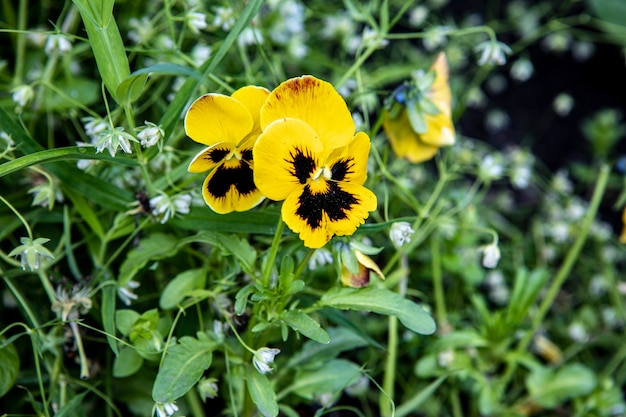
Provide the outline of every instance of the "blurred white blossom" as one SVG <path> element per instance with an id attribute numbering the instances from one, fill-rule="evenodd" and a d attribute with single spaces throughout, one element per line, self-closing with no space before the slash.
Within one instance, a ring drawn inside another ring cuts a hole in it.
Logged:
<path id="1" fill-rule="evenodd" d="M 52 310 L 61 321 L 65 322 L 78 319 L 80 315 L 86 314 L 92 308 L 92 301 L 89 295 L 90 289 L 87 287 L 82 287 L 76 284 L 69 293 L 66 289 L 60 286 L 55 290 L 55 301 L 51 307 Z"/>
<path id="2" fill-rule="evenodd" d="M 564 117 L 568 115 L 571 111 L 574 105 L 574 101 L 571 95 L 564 93 L 560 93 L 554 98 L 553 105 L 554 110 L 559 116 Z"/>
<path id="3" fill-rule="evenodd" d="M 235 17 L 234 10 L 229 7 L 216 7 L 214 10 L 214 18 L 212 24 L 215 28 L 220 28 L 227 33 L 233 26 L 235 22 Z"/>
<path id="4" fill-rule="evenodd" d="M 483 267 L 492 269 L 497 267 L 499 261 L 501 256 L 500 250 L 496 242 L 490 244 L 479 247 L 483 255 L 482 262 Z"/>
<path id="5" fill-rule="evenodd" d="M 100 133 L 95 144 L 96 148 L 96 153 L 100 153 L 104 151 L 104 149 L 108 149 L 109 153 L 115 158 L 118 148 L 128 154 L 132 153 L 130 142 L 137 140 L 131 135 L 124 131 L 123 127 L 116 127 L 114 128 L 108 128 Z"/>
<path id="6" fill-rule="evenodd" d="M 64 55 L 71 51 L 72 47 L 71 43 L 69 39 L 66 35 L 58 33 L 60 34 L 52 34 L 48 36 L 45 46 L 44 50 L 47 56 L 59 56 Z"/>
<path id="7" fill-rule="evenodd" d="M 511 77 L 515 80 L 520 82 L 524 82 L 531 78 L 534 72 L 534 68 L 531 61 L 526 58 L 522 58 L 515 61 L 512 65 L 510 71 Z"/>
<path id="8" fill-rule="evenodd" d="M 206 15 L 200 12 L 190 11 L 185 18 L 185 22 L 188 28 L 196 35 L 200 33 L 200 31 L 206 29 L 208 25 L 206 19 Z"/>
<path id="9" fill-rule="evenodd" d="M 155 411 L 156 417 L 170 417 L 176 413 L 179 409 L 175 402 L 170 402 L 168 403 L 159 403 L 155 404 Z"/>
<path id="10" fill-rule="evenodd" d="M 22 269 L 24 270 L 28 267 L 29 270 L 34 271 L 39 269 L 43 260 L 46 258 L 50 259 L 54 259 L 53 254 L 46 248 L 43 245 L 47 243 L 50 239 L 44 238 L 37 238 L 33 240 L 27 237 L 21 237 L 20 239 L 21 245 L 13 249 L 8 255 L 9 257 L 16 256 L 20 256 Z"/>
<path id="11" fill-rule="evenodd" d="M 475 47 L 475 51 L 480 54 L 480 56 L 477 61 L 478 65 L 483 65 L 487 64 L 496 65 L 504 65 L 506 62 L 506 56 L 511 54 L 512 50 L 505 44 L 498 41 L 488 40 L 482 42 Z"/>
<path id="12" fill-rule="evenodd" d="M 255 351 L 253 359 L 253 363 L 255 367 L 261 374 L 265 374 L 272 371 L 273 369 L 270 365 L 273 363 L 275 356 L 280 353 L 280 349 L 277 349 L 264 347 Z"/>
<path id="13" fill-rule="evenodd" d="M 118 286 L 117 290 L 118 296 L 126 306 L 130 306 L 132 302 L 138 299 L 138 296 L 134 293 L 134 289 L 136 289 L 140 286 L 139 282 L 133 280 L 129 280 L 124 286 Z"/>
<path id="14" fill-rule="evenodd" d="M 12 99 L 20 108 L 26 106 L 34 97 L 34 89 L 29 85 L 20 85 L 15 87 L 11 90 L 12 92 Z"/>
<path id="15" fill-rule="evenodd" d="M 140 141 L 140 145 L 147 148 L 159 143 L 164 136 L 164 131 L 160 126 L 148 121 L 144 121 L 145 125 L 137 128 L 137 137 Z"/>
<path id="16" fill-rule="evenodd" d="M 188 194 L 182 194 L 172 197 L 171 197 L 163 193 L 150 199 L 150 205 L 152 208 L 152 213 L 157 217 L 161 218 L 160 222 L 163 224 L 165 223 L 176 214 L 185 214 L 189 213 L 191 200 L 191 196 Z"/>
<path id="17" fill-rule="evenodd" d="M 411 241 L 411 237 L 415 232 L 412 228 L 410 223 L 402 221 L 393 223 L 390 229 L 390 239 L 394 245 L 398 246 L 398 247 L 410 242 Z"/>

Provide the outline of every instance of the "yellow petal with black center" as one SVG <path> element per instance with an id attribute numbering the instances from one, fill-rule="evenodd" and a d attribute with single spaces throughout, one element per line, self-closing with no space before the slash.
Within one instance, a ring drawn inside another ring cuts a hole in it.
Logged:
<path id="1" fill-rule="evenodd" d="M 253 127 L 253 118 L 248 109 L 234 98 L 219 94 L 205 94 L 193 102 L 186 114 L 184 122 L 186 135 L 195 141 L 210 146 L 220 142 L 228 142 L 237 144 L 250 133 Z"/>
<path id="2" fill-rule="evenodd" d="M 245 106 L 250 113 L 253 119 L 253 127 L 251 130 L 252 134 L 261 134 L 260 119 L 260 110 L 270 93 L 268 90 L 262 87 L 254 86 L 245 86 L 235 91 L 231 96 Z"/>
<path id="3" fill-rule="evenodd" d="M 283 118 L 295 118 L 305 121 L 313 128 L 326 148 L 333 149 L 345 146 L 353 138 L 355 131 L 355 126 L 350 112 L 344 100 L 329 82 L 307 75 L 297 78 L 293 78 L 282 83 L 270 94 L 261 110 L 261 126 L 264 130 L 270 123 Z"/>
<path id="4" fill-rule="evenodd" d="M 218 143 L 208 148 L 206 148 L 197 154 L 191 162 L 188 168 L 188 171 L 194 173 L 200 173 L 208 171 L 212 169 L 217 165 L 223 162 L 224 158 L 230 154 L 234 148 L 234 144 L 226 142 L 227 143 Z"/>
<path id="5" fill-rule="evenodd" d="M 253 149 L 254 171 L 254 181 L 263 194 L 274 200 L 283 200 L 292 192 L 302 187 L 318 170 L 326 156 L 322 143 L 312 128 L 306 123 L 297 119 L 281 119 L 267 126 L 256 142 Z"/>
<path id="6" fill-rule="evenodd" d="M 262 201 L 264 197 L 254 184 L 252 169 L 247 158 L 251 158 L 251 150 L 243 153 L 244 159 L 240 160 L 233 158 L 217 166 L 206 178 L 203 185 L 203 196 L 206 203 L 211 209 L 217 213 L 223 214 L 235 211 L 245 211 L 254 207 Z"/>
<path id="7" fill-rule="evenodd" d="M 305 246 L 312 248 L 319 248 L 323 246 L 335 235 L 346 235 L 353 234 L 358 226 L 369 216 L 369 212 L 376 209 L 376 197 L 371 191 L 360 185 L 320 180 L 323 184 L 316 184 L 314 188 L 308 184 L 288 196 L 282 206 L 282 218 L 290 229 L 299 235 Z"/>
<path id="8" fill-rule="evenodd" d="M 331 179 L 334 181 L 343 181 L 361 185 L 367 180 L 367 164 L 370 147 L 370 138 L 363 132 L 358 132 L 351 142 L 344 148 L 337 158 L 332 159 L 333 155 L 327 164 L 332 174 Z"/>
<path id="9" fill-rule="evenodd" d="M 423 142 L 418 134 L 414 132 L 409 121 L 407 113 L 404 108 L 398 117 L 391 119 L 387 117 L 383 123 L 383 127 L 391 145 L 392 149 L 397 156 L 414 163 L 418 163 L 426 161 L 432 158 L 437 152 L 439 148 L 436 146 L 430 146 Z"/>

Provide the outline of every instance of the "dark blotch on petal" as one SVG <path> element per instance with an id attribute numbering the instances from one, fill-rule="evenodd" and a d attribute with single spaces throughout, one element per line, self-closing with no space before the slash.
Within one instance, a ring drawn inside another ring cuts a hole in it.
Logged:
<path id="1" fill-rule="evenodd" d="M 212 162 L 217 163 L 221 161 L 227 156 L 230 151 L 229 149 L 219 148 L 213 148 L 208 151 L 206 158 Z"/>
<path id="2" fill-rule="evenodd" d="M 295 214 L 307 222 L 307 225 L 313 229 L 320 228 L 323 213 L 325 211 L 331 221 L 341 220 L 347 218 L 346 212 L 350 210 L 354 204 L 359 203 L 359 200 L 351 194 L 340 189 L 339 184 L 332 182 L 328 182 L 328 188 L 326 192 L 322 193 L 312 193 L 309 185 L 305 186 L 303 191 L 299 198 L 299 206 Z"/>
<path id="3" fill-rule="evenodd" d="M 246 150 L 241 150 L 241 155 L 243 160 L 246 161 L 251 162 L 253 158 L 253 154 L 252 149 L 244 149 Z"/>
<path id="4" fill-rule="evenodd" d="M 347 159 L 341 160 L 335 163 L 331 168 L 331 179 L 335 181 L 343 181 L 348 173 L 353 173 L 352 169 L 353 167 L 352 159 Z"/>
<path id="5" fill-rule="evenodd" d="M 220 198 L 225 197 L 232 185 L 234 186 L 240 195 L 244 196 L 253 193 L 256 189 L 253 179 L 253 172 L 249 164 L 241 160 L 239 167 L 225 167 L 222 165 L 216 168 L 216 171 L 207 185 L 208 192 L 215 197 Z"/>
<path id="6" fill-rule="evenodd" d="M 290 153 L 291 160 L 285 160 L 293 165 L 293 169 L 289 172 L 298 179 L 300 184 L 306 184 L 307 180 L 309 179 L 315 168 L 315 162 L 314 158 L 310 155 L 305 155 L 300 149 L 296 149 L 296 150 Z"/>

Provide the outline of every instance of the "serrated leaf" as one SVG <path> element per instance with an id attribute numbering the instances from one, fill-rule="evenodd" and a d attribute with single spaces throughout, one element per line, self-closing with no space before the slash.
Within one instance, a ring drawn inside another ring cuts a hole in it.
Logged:
<path id="1" fill-rule="evenodd" d="M 179 339 L 179 343 L 169 349 L 158 372 L 153 388 L 152 395 L 153 400 L 158 403 L 167 403 L 172 402 L 186 394 L 200 379 L 205 370 L 209 368 L 212 362 L 212 353 L 215 348 L 215 343 L 207 339 L 200 340 L 189 336 L 186 336 Z"/>
<path id="2" fill-rule="evenodd" d="M 321 344 L 327 344 L 330 340 L 329 334 L 320 326 L 320 324 L 308 315 L 301 311 L 297 310 L 291 310 L 285 311 L 281 314 L 281 319 L 293 329 L 297 331 L 301 334 Z"/>
<path id="3" fill-rule="evenodd" d="M 328 328 L 329 343 L 325 344 L 318 343 L 311 340 L 304 343 L 300 351 L 295 353 L 290 359 L 285 367 L 294 367 L 302 364 L 307 365 L 323 362 L 336 358 L 340 354 L 345 351 L 352 350 L 369 344 L 362 338 L 352 331 L 341 327 Z"/>
<path id="4" fill-rule="evenodd" d="M 206 271 L 203 269 L 191 269 L 183 272 L 175 276 L 166 286 L 163 290 L 160 297 L 159 304 L 162 309 L 170 309 L 175 307 L 179 304 L 195 290 L 204 288 L 206 281 Z"/>
<path id="5" fill-rule="evenodd" d="M 279 410 L 275 393 L 268 378 L 254 369 L 250 369 L 246 377 L 248 391 L 253 401 L 256 405 L 260 413 L 265 417 L 274 417 L 278 415 Z"/>
<path id="6" fill-rule="evenodd" d="M 119 275 L 118 279 L 119 285 L 124 286 L 131 280 L 138 271 L 144 267 L 148 262 L 164 258 L 173 255 L 177 249 L 177 239 L 171 236 L 159 233 L 155 233 L 141 240 L 140 246 L 129 251 L 127 257 L 120 267 Z"/>
<path id="7" fill-rule="evenodd" d="M 360 367 L 349 361 L 342 359 L 334 359 L 313 370 L 304 370 L 297 373 L 290 390 L 304 398 L 311 400 L 315 397 L 323 394 L 340 392 L 346 387 L 356 380 L 360 374 Z"/>
<path id="8" fill-rule="evenodd" d="M 392 315 L 398 317 L 401 323 L 411 330 L 417 333 L 426 335 L 431 334 L 436 330 L 436 325 L 432 317 L 427 313 L 418 305 L 394 292 L 383 288 L 367 287 L 358 289 L 354 288 L 333 288 L 323 295 L 320 301 L 321 305 L 342 309 L 372 312 L 385 315 Z"/>
<path id="9" fill-rule="evenodd" d="M 0 398 L 4 396 L 14 385 L 19 372 L 20 364 L 19 356 L 15 347 L 13 344 L 0 344 Z"/>
<path id="10" fill-rule="evenodd" d="M 118 356 L 114 359 L 113 368 L 113 376 L 117 378 L 124 378 L 133 375 L 143 366 L 144 360 L 136 351 L 134 348 L 126 347 L 120 351 Z"/>

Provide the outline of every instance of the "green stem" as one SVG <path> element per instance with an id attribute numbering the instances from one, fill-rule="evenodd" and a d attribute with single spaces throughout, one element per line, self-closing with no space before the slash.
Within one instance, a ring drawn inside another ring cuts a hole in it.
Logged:
<path id="1" fill-rule="evenodd" d="M 279 218 L 275 233 L 270 250 L 269 254 L 263 269 L 262 275 L 262 279 L 261 284 L 266 288 L 270 287 L 271 280 L 271 276 L 274 265 L 280 245 L 284 228 L 284 223 L 282 219 L 283 218 Z"/>
<path id="2" fill-rule="evenodd" d="M 25 33 L 27 24 L 28 0 L 20 0 L 18 14 L 18 30 L 21 31 L 17 34 L 16 45 L 16 56 L 14 76 L 14 86 L 20 85 L 24 77 L 24 73 L 26 52 L 26 37 Z"/>
<path id="3" fill-rule="evenodd" d="M 432 270 L 433 288 L 434 292 L 436 317 L 440 333 L 441 331 L 445 332 L 448 326 L 447 313 L 444 293 L 443 284 L 441 264 L 439 235 L 436 233 L 432 236 L 431 243 L 431 262 Z"/>
<path id="4" fill-rule="evenodd" d="M 388 333 L 387 354 L 385 366 L 385 370 L 383 380 L 383 390 L 386 395 L 380 395 L 379 402 L 380 412 L 382 416 L 387 417 L 392 416 L 392 409 L 390 401 L 394 401 L 395 393 L 396 368 L 398 351 L 398 321 L 396 316 L 388 316 Z"/>
<path id="5" fill-rule="evenodd" d="M 194 417 L 205 417 L 205 415 L 202 404 L 195 389 L 191 389 L 193 390 L 188 391 L 185 397 L 189 406 L 191 413 Z"/>
<path id="6" fill-rule="evenodd" d="M 0 201 L 4 202 L 9 208 L 23 224 L 27 231 L 29 239 L 32 241 L 33 239 L 32 231 L 31 231 L 30 227 L 24 218 L 5 198 L 0 195 Z"/>
<path id="7" fill-rule="evenodd" d="M 545 296 L 532 322 L 531 329 L 528 330 L 516 349 L 516 355 L 521 355 L 526 351 L 533 337 L 542 323 L 545 317 L 552 306 L 563 284 L 570 275 L 570 273 L 576 262 L 590 230 L 597 213 L 609 179 L 610 167 L 605 163 L 601 167 L 589 208 L 584 218 L 580 232 L 576 240 L 568 252 Z M 503 378 L 503 382 L 500 386 L 502 391 L 506 388 L 515 371 L 517 366 L 517 362 L 511 360 L 506 369 Z"/>
<path id="8" fill-rule="evenodd" d="M 88 360 L 85 353 L 79 328 L 75 321 L 70 321 L 70 327 L 72 331 L 78 350 L 80 366 L 80 378 L 84 380 L 89 379 L 89 371 Z"/>

